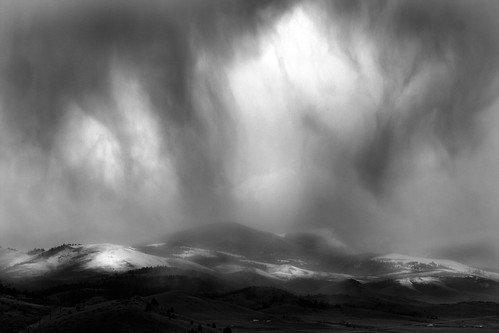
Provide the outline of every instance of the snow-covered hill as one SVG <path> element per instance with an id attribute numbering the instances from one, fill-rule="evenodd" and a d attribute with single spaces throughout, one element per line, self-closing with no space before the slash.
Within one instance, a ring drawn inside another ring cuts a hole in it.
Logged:
<path id="1" fill-rule="evenodd" d="M 341 280 L 353 277 L 350 275 L 306 269 L 300 266 L 307 265 L 302 260 L 290 258 L 277 260 L 278 264 L 249 259 L 242 255 L 230 253 L 231 252 L 220 251 L 184 246 L 179 246 L 172 249 L 172 256 L 198 263 L 200 263 L 221 274 L 230 274 L 244 272 L 255 274 L 268 278 L 281 280 L 302 279 L 306 278 L 311 279 Z"/>
<path id="2" fill-rule="evenodd" d="M 146 267 L 163 266 L 223 275 L 237 273 L 247 273 L 256 274 L 264 278 L 275 280 L 309 279 L 340 280 L 352 277 L 348 275 L 316 271 L 299 267 L 301 261 L 292 259 L 279 260 L 283 263 L 276 264 L 248 259 L 244 256 L 227 252 L 182 246 L 177 248 L 168 258 L 144 253 L 134 248 L 113 244 L 91 244 L 89 245 L 64 245 L 34 254 L 30 255 L 15 250 L 3 250 L 0 254 L 0 275 L 12 278 L 30 278 L 53 275 L 74 276 L 80 274 L 121 272 Z"/>
<path id="3" fill-rule="evenodd" d="M 94 272 L 119 272 L 146 267 L 163 266 L 197 270 L 206 270 L 206 268 L 186 260 L 178 259 L 165 258 L 143 253 L 131 247 L 113 244 L 92 244 L 88 245 L 64 245 L 32 255 L 25 254 L 8 250 L 0 252 L 0 271 L 3 276 L 14 278 L 20 278 L 44 276 L 48 274 L 55 274 L 59 273 L 72 274 Z"/>
<path id="4" fill-rule="evenodd" d="M 393 269 L 397 271 L 410 273 L 411 272 L 434 270 L 440 270 L 452 272 L 467 273 L 471 273 L 477 270 L 470 267 L 454 261 L 448 260 L 417 257 L 394 253 L 373 258 L 373 260 L 391 265 Z"/>
<path id="5" fill-rule="evenodd" d="M 174 248 L 185 248 L 209 250 L 235 255 L 244 256 L 245 258 L 269 262 L 275 262 L 279 259 L 287 257 L 293 257 L 301 254 L 302 247 L 296 243 L 279 236 L 275 234 L 254 229 L 244 225 L 228 222 L 219 222 L 200 226 L 178 232 L 164 236 L 161 240 L 139 247 L 141 251 L 152 254 L 162 256 L 167 256 L 178 250 Z"/>
<path id="6" fill-rule="evenodd" d="M 27 254 L 15 250 L 0 248 L 0 278 L 11 278 L 18 279 L 44 277 L 56 279 L 87 277 L 103 273 L 117 273 L 147 267 L 164 266 L 174 268 L 186 275 L 196 271 L 197 276 L 209 278 L 217 277 L 222 280 L 241 279 L 249 284 L 254 283 L 275 285 L 295 283 L 310 283 L 315 284 L 353 280 L 365 285 L 373 285 L 390 293 L 399 294 L 401 290 L 420 293 L 432 293 L 436 290 L 446 293 L 458 293 L 460 287 L 490 291 L 482 285 L 492 281 L 495 287 L 499 282 L 499 273 L 489 272 L 473 268 L 451 260 L 431 259 L 398 254 L 350 256 L 328 255 L 326 246 L 316 251 L 307 252 L 309 245 L 301 236 L 287 239 L 239 225 L 234 225 L 225 223 L 175 234 L 165 242 L 152 243 L 137 248 L 113 244 L 62 245 L 46 251 L 38 249 Z"/>
<path id="7" fill-rule="evenodd" d="M 371 260 L 382 265 L 386 273 L 368 277 L 365 282 L 376 280 L 379 281 L 392 281 L 402 287 L 420 294 L 430 290 L 430 294 L 438 292 L 451 294 L 453 293 L 457 294 L 460 292 L 455 288 L 471 290 L 490 287 L 488 281 L 499 282 L 499 273 L 485 271 L 478 269 L 450 260 L 425 258 L 393 253 L 376 257 Z M 398 290 L 397 294 L 402 291 Z"/>
<path id="8" fill-rule="evenodd" d="M 445 274 L 443 273 L 458 275 L 472 275 L 492 279 L 499 281 L 499 273 L 491 272 L 486 271 L 468 266 L 452 260 L 438 259 L 425 258 L 393 253 L 376 257 L 371 260 L 383 264 L 390 274 L 415 274 L 423 276 L 439 273 Z"/>

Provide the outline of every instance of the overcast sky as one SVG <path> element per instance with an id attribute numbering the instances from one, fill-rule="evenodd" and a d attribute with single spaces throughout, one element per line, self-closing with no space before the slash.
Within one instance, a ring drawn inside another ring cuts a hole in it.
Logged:
<path id="1" fill-rule="evenodd" d="M 229 220 L 280 233 L 290 230 L 325 230 L 335 242 L 354 252 L 365 251 L 393 252 L 448 257 L 499 270 L 499 185 L 498 20 L 499 4 L 494 1 L 97 1 L 3 1 L 0 5 L 0 245 L 22 248 L 47 247 L 66 242 L 112 242 L 133 244 L 155 238 L 170 231 L 206 223 Z"/>

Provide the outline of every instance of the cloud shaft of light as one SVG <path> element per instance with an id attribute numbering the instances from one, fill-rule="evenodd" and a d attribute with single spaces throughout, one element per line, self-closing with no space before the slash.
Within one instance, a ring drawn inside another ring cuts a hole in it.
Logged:
<path id="1" fill-rule="evenodd" d="M 48 0 L 9 2 L 1 4 L 0 71 L 0 244 L 31 246 L 69 242 L 139 242 L 182 227 L 222 220 L 232 220 L 272 231 L 330 228 L 338 241 L 356 251 L 423 251 L 434 248 L 437 253 L 460 253 L 451 247 L 469 247 L 472 242 L 486 243 L 482 265 L 490 265 L 497 257 L 498 211 L 495 202 L 499 196 L 497 128 L 497 59 L 499 27 L 493 15 L 499 8 L 493 1 L 223 1 L 82 1 L 68 2 Z"/>

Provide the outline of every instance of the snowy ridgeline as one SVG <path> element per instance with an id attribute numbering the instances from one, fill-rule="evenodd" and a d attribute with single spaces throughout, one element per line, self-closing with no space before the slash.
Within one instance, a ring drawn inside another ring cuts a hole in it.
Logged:
<path id="1" fill-rule="evenodd" d="M 25 253 L 11 249 L 0 248 L 0 274 L 5 277 L 20 278 L 43 276 L 52 273 L 73 271 L 106 273 L 121 272 L 148 267 L 162 266 L 219 275 L 239 273 L 255 274 L 265 278 L 284 281 L 295 279 L 317 279 L 331 281 L 339 281 L 354 278 L 360 281 L 367 281 L 371 278 L 388 278 L 396 280 L 401 284 L 410 286 L 414 283 L 437 283 L 442 275 L 478 276 L 499 281 L 499 274 L 480 270 L 450 260 L 430 259 L 397 254 L 391 254 L 375 257 L 368 260 L 369 263 L 382 266 L 385 272 L 371 277 L 367 276 L 357 277 L 351 275 L 328 271 L 318 271 L 305 268 L 305 264 L 302 259 L 283 258 L 273 263 L 249 259 L 242 255 L 223 251 L 218 251 L 185 246 L 180 246 L 169 256 L 161 256 L 149 254 L 132 247 L 113 244 L 92 244 L 88 245 L 74 244 L 65 244 L 46 251 L 42 249 Z M 154 248 L 163 247 L 165 243 L 148 244 L 144 248 Z"/>

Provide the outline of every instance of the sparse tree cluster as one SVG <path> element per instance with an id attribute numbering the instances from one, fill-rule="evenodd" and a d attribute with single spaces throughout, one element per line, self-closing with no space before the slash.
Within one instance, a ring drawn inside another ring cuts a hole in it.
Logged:
<path id="1" fill-rule="evenodd" d="M 27 252 L 28 255 L 35 255 L 40 253 L 45 252 L 45 249 L 41 248 L 35 248 Z"/>
<path id="2" fill-rule="evenodd" d="M 173 307 L 169 307 L 171 308 L 168 308 L 166 312 L 166 316 L 171 320 L 171 319 L 175 319 L 177 316 Z"/>
<path id="3" fill-rule="evenodd" d="M 203 332 L 203 326 L 200 324 L 198 324 L 197 327 L 194 327 L 187 331 L 187 333 L 194 333 Z M 232 329 L 228 326 L 221 332 L 226 333 L 232 333 Z M 210 324 L 209 322 L 207 325 L 207 327 L 214 329 L 216 329 L 216 327 L 215 323 Z M 191 319 L 191 326 L 194 326 L 194 323 Z"/>
<path id="4" fill-rule="evenodd" d="M 297 304 L 302 307 L 307 308 L 309 308 L 317 310 L 321 309 L 325 309 L 329 307 L 329 304 L 315 299 L 314 300 L 308 299 L 304 297 L 300 297 L 297 301 Z"/>

